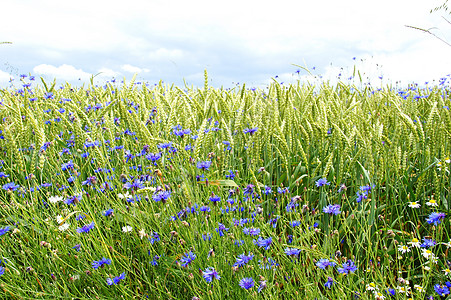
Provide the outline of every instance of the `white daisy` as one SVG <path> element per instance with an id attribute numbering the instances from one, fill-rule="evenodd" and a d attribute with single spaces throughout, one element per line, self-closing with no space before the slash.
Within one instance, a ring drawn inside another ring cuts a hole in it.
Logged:
<path id="1" fill-rule="evenodd" d="M 396 289 L 397 289 L 399 293 L 406 293 L 404 294 L 408 295 L 410 294 L 409 289 L 410 291 L 410 287 L 408 286 L 397 286 Z"/>
<path id="2" fill-rule="evenodd" d="M 57 228 L 61 231 L 64 231 L 68 229 L 70 226 L 70 224 L 69 223 L 65 223 L 61 225 Z"/>
<path id="3" fill-rule="evenodd" d="M 417 238 L 413 238 L 412 241 L 411 241 L 407 243 L 413 247 L 417 247 L 418 249 L 421 245 L 421 243 Z"/>
<path id="4" fill-rule="evenodd" d="M 123 227 L 122 226 L 122 231 L 125 233 L 131 232 L 133 229 L 134 228 L 128 225 L 127 225 Z"/>
<path id="5" fill-rule="evenodd" d="M 116 195 L 121 199 L 131 199 L 132 197 L 128 192 L 128 191 L 124 194 L 122 194 L 120 193 Z"/>
<path id="6" fill-rule="evenodd" d="M 421 253 L 426 259 L 430 259 L 431 257 L 431 259 L 435 257 L 432 251 L 428 249 L 423 249 L 425 248 L 421 249 L 422 253 Z"/>
<path id="7" fill-rule="evenodd" d="M 447 269 L 442 270 L 445 274 L 446 277 L 448 275 L 451 274 L 451 272 L 450 268 L 445 268 Z"/>
<path id="8" fill-rule="evenodd" d="M 441 243 L 444 245 L 448 248 L 451 248 L 451 240 L 447 243 Z"/>
<path id="9" fill-rule="evenodd" d="M 378 289 L 377 285 L 373 282 L 370 283 L 366 285 L 366 290 L 370 291 L 374 291 L 378 290 Z"/>
<path id="10" fill-rule="evenodd" d="M 138 232 L 140 237 L 142 240 L 144 236 L 145 237 L 147 235 L 144 229 L 142 229 Z"/>
<path id="11" fill-rule="evenodd" d="M 427 206 L 436 207 L 438 206 L 438 203 L 432 198 L 427 202 L 426 203 Z"/>
<path id="12" fill-rule="evenodd" d="M 377 291 L 374 292 L 375 299 L 382 300 L 386 298 L 381 292 Z"/>
<path id="13" fill-rule="evenodd" d="M 57 215 L 56 217 L 56 221 L 59 223 L 62 223 L 64 219 L 61 215 Z"/>
<path id="14" fill-rule="evenodd" d="M 409 207 L 414 208 L 418 208 L 422 205 L 420 205 L 419 202 L 409 202 Z"/>
<path id="15" fill-rule="evenodd" d="M 55 203 L 59 202 L 63 200 L 63 197 L 59 196 L 50 196 L 52 197 L 48 197 L 50 198 L 48 199 L 50 203 Z"/>
<path id="16" fill-rule="evenodd" d="M 414 287 L 418 292 L 424 292 L 425 291 L 423 287 L 419 285 L 415 284 Z"/>
<path id="17" fill-rule="evenodd" d="M 398 251 L 404 254 L 404 253 L 409 252 L 411 251 L 409 247 L 406 245 L 399 245 L 398 247 Z"/>

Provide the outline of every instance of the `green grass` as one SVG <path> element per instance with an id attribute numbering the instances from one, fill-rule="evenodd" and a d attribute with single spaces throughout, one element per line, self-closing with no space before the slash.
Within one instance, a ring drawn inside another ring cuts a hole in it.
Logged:
<path id="1" fill-rule="evenodd" d="M 415 300 L 431 295 L 440 299 L 435 289 L 449 281 L 451 234 L 450 218 L 451 200 L 450 187 L 451 123 L 449 78 L 444 78 L 438 86 L 422 88 L 413 85 L 406 89 L 358 87 L 342 83 L 335 86 L 302 84 L 284 85 L 275 82 L 264 89 L 247 89 L 244 85 L 229 89 L 209 88 L 206 74 L 204 88 L 181 88 L 173 86 L 108 82 L 103 86 L 74 87 L 32 83 L 32 88 L 11 88 L 0 90 L 1 170 L 0 213 L 0 265 L 4 273 L 0 278 L 0 296 L 12 299 L 147 299 L 258 299 L 348 299 L 358 294 L 363 299 L 377 297 L 371 286 L 388 298 L 387 289 L 395 289 L 394 299 L 408 299 L 401 289 L 408 289 Z M 208 283 L 203 276 L 208 267 L 213 267 L 221 278 Z M 252 277 L 255 285 L 248 290 L 239 286 L 240 279 Z M 350 260 L 357 267 L 344 276 L 340 266 Z M 340 205 L 337 215 L 322 212 L 328 204 Z M 416 239 L 424 244 L 424 238 L 434 241 L 429 248 L 408 244 Z M 316 264 L 322 258 L 336 264 L 321 270 Z M 234 266 L 240 253 L 253 258 L 239 266 Z M 182 258 L 190 251 L 197 257 L 184 267 Z M 109 258 L 110 263 L 93 269 L 92 262 Z M 258 238 L 273 241 L 267 248 L 258 245 Z M 106 281 L 121 274 L 126 276 L 110 286 Z M 300 250 L 298 255 L 287 256 L 287 248 Z M 93 223 L 90 232 L 84 233 L 78 229 Z M 426 220 L 439 213 L 435 226 Z M 212 164 L 203 168 L 197 164 L 208 161 Z M 103 214 L 109 208 L 115 212 L 107 217 Z M 220 202 L 211 202 L 212 196 L 220 196 Z M 331 288 L 324 286 L 328 279 L 333 281 Z M 255 236 L 246 234 L 249 229 L 256 232 Z M 405 253 L 399 250 L 402 245 L 408 247 Z M 318 186 L 322 179 L 329 185 Z"/>

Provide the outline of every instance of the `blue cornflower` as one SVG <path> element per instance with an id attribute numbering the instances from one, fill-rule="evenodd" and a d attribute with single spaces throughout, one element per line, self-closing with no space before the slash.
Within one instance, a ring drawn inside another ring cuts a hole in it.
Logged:
<path id="1" fill-rule="evenodd" d="M 301 222 L 297 220 L 293 220 L 295 221 L 290 222 L 290 224 L 292 227 L 296 227 L 300 225 L 301 223 Z"/>
<path id="2" fill-rule="evenodd" d="M 174 130 L 173 134 L 182 138 L 186 135 L 187 135 L 191 134 L 191 130 L 189 129 L 185 129 L 181 130 L 177 130 L 179 131 Z"/>
<path id="3" fill-rule="evenodd" d="M 242 287 L 242 288 L 247 290 L 253 287 L 255 283 L 254 282 L 253 278 L 249 277 L 250 278 L 244 278 L 239 282 L 239 286 Z"/>
<path id="4" fill-rule="evenodd" d="M 65 204 L 69 205 L 71 204 L 75 206 L 76 204 L 80 202 L 82 198 L 82 194 L 81 193 L 77 195 L 70 196 L 65 200 L 64 201 Z"/>
<path id="5" fill-rule="evenodd" d="M 167 142 L 169 143 L 161 143 L 156 146 L 161 149 L 166 149 L 172 146 L 172 142 Z"/>
<path id="6" fill-rule="evenodd" d="M 340 209 L 340 205 L 338 204 L 336 204 L 332 205 L 332 204 L 323 208 L 323 212 L 326 213 L 335 215 L 339 215 L 341 213 Z"/>
<path id="7" fill-rule="evenodd" d="M 208 234 L 202 234 L 202 238 L 205 242 L 206 240 L 210 241 L 212 237 L 210 233 L 206 233 Z"/>
<path id="8" fill-rule="evenodd" d="M 2 190 L 11 191 L 16 191 L 20 186 L 15 184 L 14 182 L 11 182 L 4 184 L 2 188 L 4 189 Z"/>
<path id="9" fill-rule="evenodd" d="M 356 202 L 359 203 L 363 200 L 366 199 L 367 199 L 368 195 L 366 192 L 358 192 L 356 193 L 357 197 Z"/>
<path id="10" fill-rule="evenodd" d="M 44 98 L 48 100 L 49 99 L 54 99 L 54 96 L 52 92 L 48 92 L 44 94 Z"/>
<path id="11" fill-rule="evenodd" d="M 244 227 L 243 229 L 243 233 L 247 235 L 255 236 L 259 235 L 261 230 L 259 229 L 261 228 L 253 228 L 255 227 L 250 228 Z"/>
<path id="12" fill-rule="evenodd" d="M 211 211 L 210 207 L 206 206 L 201 206 L 200 209 L 201 212 L 210 212 Z"/>
<path id="13" fill-rule="evenodd" d="M 231 150 L 232 149 L 231 144 L 229 141 L 222 141 L 223 144 L 227 146 L 225 149 L 226 150 Z"/>
<path id="14" fill-rule="evenodd" d="M 238 246 L 241 246 L 245 244 L 244 240 L 235 240 L 234 244 Z"/>
<path id="15" fill-rule="evenodd" d="M 286 248 L 284 252 L 287 256 L 297 256 L 299 255 L 301 251 L 300 249 L 292 248 Z"/>
<path id="16" fill-rule="evenodd" d="M 196 255 L 191 251 L 186 253 L 185 253 L 180 260 L 183 263 L 181 264 L 183 267 L 187 267 L 189 263 L 190 263 L 196 259 Z"/>
<path id="17" fill-rule="evenodd" d="M 245 187 L 247 188 L 244 188 L 243 193 L 243 195 L 251 195 L 254 191 L 254 185 L 250 184 Z"/>
<path id="18" fill-rule="evenodd" d="M 124 184 L 124 188 L 128 190 L 128 189 L 132 188 L 134 190 L 140 189 L 145 187 L 144 186 L 140 180 L 138 179 L 137 179 L 132 183 L 128 182 Z"/>
<path id="19" fill-rule="evenodd" d="M 216 230 L 222 238 L 223 234 L 224 236 L 224 231 L 229 231 L 229 228 L 226 228 L 224 224 L 218 222 L 219 225 L 217 229 Z"/>
<path id="20" fill-rule="evenodd" d="M 151 238 L 149 238 L 149 239 L 152 245 L 153 244 L 156 242 L 158 242 L 162 239 L 160 239 L 160 235 L 156 232 L 152 232 L 151 234 Z"/>
<path id="21" fill-rule="evenodd" d="M 95 141 L 93 142 L 88 142 L 84 143 L 84 147 L 88 148 L 91 147 L 95 147 L 100 145 L 99 141 Z"/>
<path id="22" fill-rule="evenodd" d="M 130 160 L 135 158 L 135 155 L 131 154 L 132 153 L 128 150 L 127 149 L 124 153 L 124 157 L 126 158 L 126 163 Z"/>
<path id="23" fill-rule="evenodd" d="M 396 290 L 392 288 L 388 288 L 386 291 L 386 293 L 392 296 L 395 296 L 396 292 Z"/>
<path id="24" fill-rule="evenodd" d="M 228 170 L 229 174 L 225 175 L 225 177 L 231 179 L 229 180 L 233 180 L 235 177 L 236 176 L 233 170 Z"/>
<path id="25" fill-rule="evenodd" d="M 375 185 L 374 184 L 370 186 L 369 183 L 368 185 L 362 186 L 359 187 L 359 188 L 362 192 L 367 193 L 367 194 L 371 192 L 371 190 L 375 188 Z"/>
<path id="26" fill-rule="evenodd" d="M 329 266 L 333 267 L 337 264 L 335 262 L 331 261 L 330 261 L 327 259 L 320 259 L 316 264 L 316 266 L 323 270 L 324 270 Z"/>
<path id="27" fill-rule="evenodd" d="M 92 229 L 95 227 L 95 223 L 93 222 L 89 224 L 82 227 L 76 229 L 77 233 L 87 233 Z"/>
<path id="28" fill-rule="evenodd" d="M 212 162 L 210 161 L 201 161 L 197 163 L 197 168 L 203 170 L 203 171 L 208 170 L 208 169 L 211 165 Z"/>
<path id="29" fill-rule="evenodd" d="M 337 270 L 338 272 L 343 274 L 346 275 L 350 273 L 354 273 L 357 269 L 357 268 L 352 260 L 347 260 L 346 262 L 342 264 L 342 267 L 339 267 Z"/>
<path id="30" fill-rule="evenodd" d="M 219 279 L 221 278 L 215 269 L 211 267 L 206 267 L 208 268 L 204 271 L 203 272 L 203 276 L 207 283 L 211 283 L 213 279 L 221 280 Z"/>
<path id="31" fill-rule="evenodd" d="M 329 277 L 328 278 L 328 279 L 326 283 L 324 285 L 326 288 L 331 289 L 331 288 L 334 283 L 333 278 Z"/>
<path id="32" fill-rule="evenodd" d="M 288 187 L 283 188 L 279 187 L 278 186 L 277 191 L 280 195 L 281 194 L 289 193 L 289 191 Z"/>
<path id="33" fill-rule="evenodd" d="M 104 268 L 104 265 L 110 265 L 111 263 L 111 259 L 110 259 L 103 257 L 102 259 L 98 261 L 94 261 L 92 262 L 92 266 L 94 269 L 98 269 L 100 267 Z"/>
<path id="34" fill-rule="evenodd" d="M 316 181 L 316 185 L 317 187 L 321 187 L 326 185 L 330 185 L 330 181 L 329 183 L 326 178 L 322 178 Z"/>
<path id="35" fill-rule="evenodd" d="M 113 278 L 114 279 L 108 278 L 107 279 L 107 284 L 110 285 L 115 285 L 119 284 L 121 280 L 125 279 L 126 274 L 124 273 L 126 272 L 122 273 L 118 276 Z"/>
<path id="36" fill-rule="evenodd" d="M 435 240 L 431 239 L 423 238 L 423 243 L 419 246 L 423 248 L 428 248 L 436 245 L 437 244 Z"/>
<path id="37" fill-rule="evenodd" d="M 264 247 L 265 250 L 267 250 L 269 249 L 272 242 L 272 237 L 266 238 L 268 239 L 262 239 L 264 238 L 260 237 L 256 240 L 253 240 L 253 243 L 258 246 L 260 247 Z"/>
<path id="38" fill-rule="evenodd" d="M 152 258 L 154 259 L 150 262 L 153 266 L 157 266 L 158 265 L 158 261 L 160 258 L 160 256 L 156 255 Z M 150 249 L 149 251 L 149 256 L 150 254 Z"/>
<path id="39" fill-rule="evenodd" d="M 75 219 L 77 220 L 75 221 L 80 221 L 84 219 L 85 219 L 85 215 L 81 214 L 77 215 Z"/>
<path id="40" fill-rule="evenodd" d="M 162 201 L 164 203 L 166 202 L 169 197 L 170 197 L 171 193 L 170 191 L 159 191 L 153 195 L 152 199 L 157 202 Z"/>
<path id="41" fill-rule="evenodd" d="M 74 169 L 74 165 L 71 159 L 69 162 L 65 163 L 64 162 L 61 166 L 62 171 L 69 170 L 70 170 Z"/>
<path id="42" fill-rule="evenodd" d="M 261 260 L 259 260 L 259 265 L 260 269 L 269 269 L 274 268 L 280 265 L 277 262 L 271 258 L 267 257 L 264 257 L 263 261 Z"/>
<path id="43" fill-rule="evenodd" d="M 296 207 L 300 205 L 294 201 L 290 201 L 286 206 L 285 208 L 287 213 L 294 211 L 296 211 Z"/>
<path id="44" fill-rule="evenodd" d="M 95 176 L 92 176 L 88 177 L 84 182 L 83 180 L 82 185 L 89 185 L 87 186 L 95 185 L 97 182 L 97 177 Z"/>
<path id="45" fill-rule="evenodd" d="M 5 272 L 5 268 L 2 266 L 0 266 L 0 275 L 1 277 L 4 273 Z"/>
<path id="46" fill-rule="evenodd" d="M 103 213 L 103 215 L 107 217 L 109 216 L 113 216 L 114 210 L 115 209 L 107 209 L 109 210 L 105 210 Z"/>
<path id="47" fill-rule="evenodd" d="M 150 154 L 146 155 L 146 159 L 151 160 L 153 162 L 155 162 L 161 158 L 162 156 L 161 152 L 158 152 L 154 154 L 152 153 L 148 153 Z"/>
<path id="48" fill-rule="evenodd" d="M 0 178 L 5 178 L 9 177 L 9 175 L 3 172 L 0 172 Z"/>
<path id="49" fill-rule="evenodd" d="M 46 151 L 51 144 L 51 142 L 43 142 L 45 143 L 41 146 L 40 150 L 42 151 Z"/>
<path id="50" fill-rule="evenodd" d="M 236 259 L 236 263 L 232 266 L 237 267 L 242 267 L 248 263 L 249 261 L 253 259 L 254 255 L 250 253 L 246 256 L 243 252 L 243 254 L 240 254 Z"/>
<path id="51" fill-rule="evenodd" d="M 247 128 L 243 130 L 244 135 L 245 134 L 250 133 L 248 134 L 253 135 L 256 131 L 257 133 L 258 127 L 254 127 L 256 128 Z"/>
<path id="52" fill-rule="evenodd" d="M 264 189 L 263 194 L 267 195 L 271 193 L 272 193 L 272 191 L 271 187 L 265 185 Z"/>
<path id="53" fill-rule="evenodd" d="M 445 218 L 445 213 L 440 213 L 434 212 L 430 214 L 426 220 L 429 224 L 432 224 L 437 225 L 441 223 L 441 220 Z"/>
<path id="54" fill-rule="evenodd" d="M 78 253 L 80 251 L 81 245 L 82 244 L 77 244 L 71 248 L 75 249 Z"/>
<path id="55" fill-rule="evenodd" d="M 267 286 L 266 281 L 264 280 L 263 280 L 259 282 L 259 286 L 257 290 L 259 294 L 263 289 L 265 289 Z"/>
<path id="56" fill-rule="evenodd" d="M 268 221 L 269 224 L 274 228 L 278 227 L 277 226 L 277 220 L 281 217 L 277 216 L 276 218 L 273 218 Z"/>
<path id="57" fill-rule="evenodd" d="M 211 194 L 213 195 L 209 198 L 211 202 L 213 202 L 215 205 L 218 201 L 219 203 L 221 200 L 220 196 L 218 196 L 214 194 Z"/>
<path id="58" fill-rule="evenodd" d="M 440 295 L 442 297 L 443 297 L 449 294 L 450 292 L 448 287 L 444 285 L 442 285 L 436 284 L 435 286 L 434 284 L 434 289 L 436 293 Z"/>
<path id="59" fill-rule="evenodd" d="M 3 228 L 0 228 L 0 236 L 1 236 L 7 233 L 10 229 L 10 228 L 11 227 L 7 226 Z"/>

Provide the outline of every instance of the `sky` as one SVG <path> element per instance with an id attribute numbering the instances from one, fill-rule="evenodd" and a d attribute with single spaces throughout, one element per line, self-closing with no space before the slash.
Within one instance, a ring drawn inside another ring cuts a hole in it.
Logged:
<path id="1" fill-rule="evenodd" d="M 262 87 L 274 80 L 286 83 L 301 81 L 328 80 L 334 82 L 341 72 L 341 80 L 347 81 L 355 68 L 360 72 L 363 80 L 373 84 L 418 83 L 437 81 L 451 72 L 451 47 L 428 34 L 405 26 L 409 25 L 433 30 L 435 34 L 451 42 L 451 26 L 441 16 L 451 17 L 444 12 L 429 13 L 432 9 L 442 4 L 444 0 L 381 0 L 377 1 L 357 0 L 288 1 L 244 0 L 215 1 L 145 0 L 112 1 L 96 0 L 60 1 L 46 0 L 4 0 L 1 5 L 3 13 L 0 19 L 0 42 L 12 42 L 0 45 L 0 87 L 9 86 L 11 77 L 15 86 L 20 86 L 19 74 L 30 74 L 48 81 L 68 82 L 73 85 L 87 84 L 93 74 L 98 84 L 113 79 L 129 81 L 136 72 L 137 80 L 152 84 L 160 82 L 182 86 L 203 86 L 205 68 L 209 75 L 209 85 L 216 87 L 228 87 L 246 82 L 246 86 Z"/>

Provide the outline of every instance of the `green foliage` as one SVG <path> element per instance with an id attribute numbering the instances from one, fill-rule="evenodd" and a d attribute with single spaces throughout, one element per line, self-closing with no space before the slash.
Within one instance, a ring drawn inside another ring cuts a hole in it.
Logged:
<path id="1" fill-rule="evenodd" d="M 451 239 L 449 218 L 451 209 L 450 178 L 451 130 L 450 91 L 445 84 L 428 89 L 412 86 L 402 91 L 387 87 L 379 90 L 363 89 L 341 83 L 335 86 L 300 84 L 287 86 L 274 82 L 265 89 L 217 89 L 209 86 L 207 71 L 203 89 L 182 89 L 160 83 L 151 87 L 132 82 L 121 85 L 109 83 L 102 87 L 73 88 L 68 84 L 59 88 L 44 82 L 30 91 L 1 90 L 2 103 L 0 107 L 1 159 L 0 228 L 11 227 L 0 239 L 0 259 L 7 260 L 0 287 L 6 297 L 43 299 L 94 298 L 169 298 L 173 299 L 276 298 L 352 298 L 356 292 L 369 299 L 375 296 L 365 287 L 373 281 L 381 290 L 402 285 L 404 279 L 421 286 L 429 293 L 434 293 L 433 285 L 445 281 L 447 246 Z M 424 236 L 438 241 L 432 250 L 437 259 L 436 265 L 413 246 L 408 253 L 399 252 L 399 247 Z M 344 276 L 332 268 L 321 270 L 315 264 L 325 257 L 340 265 L 350 258 L 358 265 L 357 273 Z M 253 237 L 242 232 L 244 227 L 259 228 L 261 238 L 272 237 L 271 248 L 256 247 Z M 238 281 L 246 276 L 267 283 L 261 294 L 254 288 L 248 291 L 238 287 Z M 208 267 L 214 267 L 222 278 L 208 285 L 201 273 Z M 436 227 L 424 221 L 431 212 L 443 212 L 447 217 Z M 243 253 L 256 255 L 246 267 L 233 267 L 237 256 Z M 181 267 L 181 257 L 190 250 L 198 257 L 186 267 Z M 338 215 L 323 213 L 323 207 L 339 203 L 341 211 Z M 103 257 L 111 259 L 111 264 L 94 270 L 91 263 Z M 126 278 L 118 284 L 109 286 L 105 280 L 126 272 Z M 78 233 L 77 229 L 94 222 L 94 227 L 89 233 Z M 286 248 L 301 249 L 298 257 L 285 255 Z M 160 192 L 170 192 L 170 198 L 154 201 Z M 323 286 L 329 276 L 335 285 L 330 290 Z M 230 229 L 220 236 L 217 223 Z M 275 260 L 279 266 L 259 268 Z M 114 215 L 104 216 L 106 209 L 114 209 Z M 222 199 L 216 204 L 210 201 L 213 195 Z M 412 290 L 417 299 L 425 294 Z M 331 185 L 317 186 L 320 179 Z M 18 184 L 17 189 L 7 188 L 10 183 Z M 63 203 L 78 195 L 74 203 Z M 422 204 L 419 208 L 411 208 L 414 202 Z M 201 162 L 208 162 L 209 167 L 199 167 Z M 130 187 L 138 180 L 143 186 Z M 200 211 L 201 206 L 208 206 L 209 211 Z M 153 160 L 151 154 L 159 154 L 160 158 Z M 72 247 L 81 244 L 79 253 Z M 238 224 L 244 218 L 248 223 Z"/>

